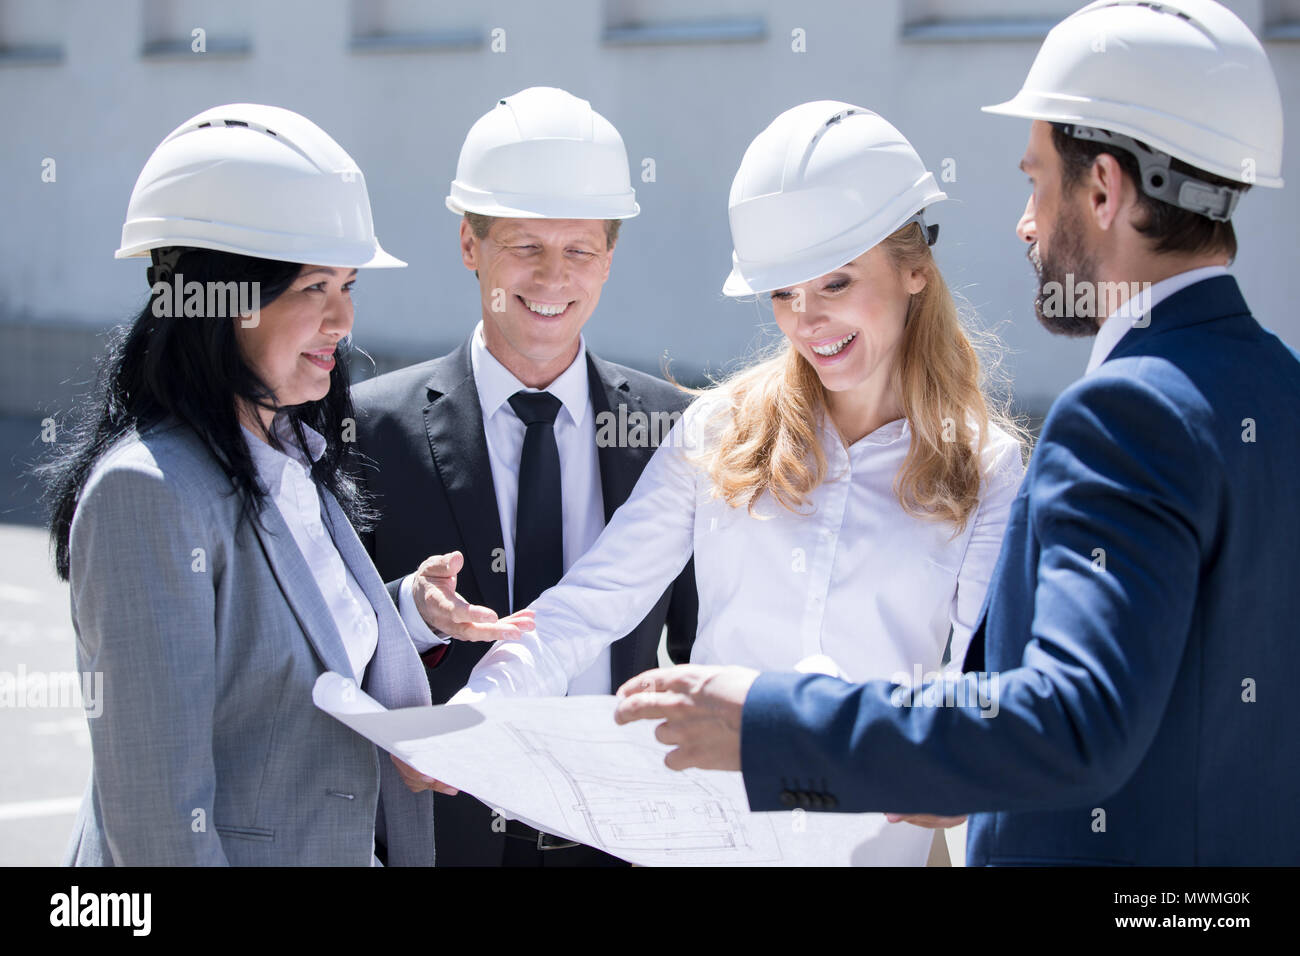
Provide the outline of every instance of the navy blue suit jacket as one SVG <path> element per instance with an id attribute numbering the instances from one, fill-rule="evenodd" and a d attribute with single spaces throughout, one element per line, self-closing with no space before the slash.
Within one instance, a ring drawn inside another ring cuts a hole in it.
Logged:
<path id="1" fill-rule="evenodd" d="M 776 674 L 760 676 L 746 701 L 742 730 L 744 779 L 753 810 L 799 805 L 854 811 L 969 813 L 968 864 L 1033 863 L 1217 865 L 1300 864 L 1300 641 L 1300 356 L 1252 318 L 1233 277 L 1198 282 L 1156 305 L 1149 326 L 1128 331 L 1102 365 L 1062 393 L 1047 418 L 1012 513 L 981 617 L 949 706 L 918 700 L 886 680 L 854 685 L 830 677 Z M 978 671 L 997 675 L 997 696 L 980 705 Z"/>

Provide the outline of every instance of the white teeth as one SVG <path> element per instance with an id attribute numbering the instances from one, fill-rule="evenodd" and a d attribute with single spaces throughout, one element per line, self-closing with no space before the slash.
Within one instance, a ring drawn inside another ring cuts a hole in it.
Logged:
<path id="1" fill-rule="evenodd" d="M 554 316 L 560 314 L 567 308 L 567 304 L 551 305 L 535 302 L 531 300 L 524 299 L 523 301 L 529 310 L 541 315 L 548 316 Z"/>
<path id="2" fill-rule="evenodd" d="M 816 354 L 824 356 L 831 356 L 837 354 L 854 339 L 858 333 L 854 332 L 835 343 L 825 346 L 813 346 L 812 349 Z"/>

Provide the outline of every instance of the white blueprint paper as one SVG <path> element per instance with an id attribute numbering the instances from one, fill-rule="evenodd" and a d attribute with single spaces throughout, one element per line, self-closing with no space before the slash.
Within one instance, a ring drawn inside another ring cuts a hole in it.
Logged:
<path id="1" fill-rule="evenodd" d="M 906 824 L 889 824 L 881 814 L 835 814 L 794 811 L 754 813 L 749 810 L 741 774 L 733 772 L 667 769 L 662 758 L 670 748 L 653 738 L 654 722 L 640 721 L 621 726 L 612 720 L 616 699 L 611 696 L 488 699 L 479 703 L 386 710 L 348 679 L 330 671 L 319 678 L 312 693 L 315 704 L 357 732 L 424 773 L 462 790 L 461 800 L 476 797 L 503 814 L 544 831 L 602 849 L 633 863 L 652 865 L 922 865 Z"/>

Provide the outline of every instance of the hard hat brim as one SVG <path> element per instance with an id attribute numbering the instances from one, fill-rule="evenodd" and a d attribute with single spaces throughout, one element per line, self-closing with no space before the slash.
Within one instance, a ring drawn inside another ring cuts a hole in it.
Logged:
<path id="1" fill-rule="evenodd" d="M 450 211 L 458 215 L 470 213 L 498 218 L 541 219 L 623 220 L 636 217 L 640 211 L 638 202 L 620 199 L 616 201 L 600 198 L 562 199 L 537 198 L 530 201 L 522 197 L 520 202 L 507 204 L 499 202 L 483 201 L 466 204 L 450 194 L 445 200 L 445 204 Z"/>
<path id="2" fill-rule="evenodd" d="M 178 234 L 173 237 L 158 239 L 124 245 L 115 251 L 114 259 L 137 258 L 147 256 L 153 249 L 174 246 L 208 249 L 275 261 L 291 262 L 306 265 L 317 265 L 338 268 L 404 268 L 408 263 L 389 254 L 376 241 L 371 249 L 354 254 L 323 248 L 303 248 L 289 252 L 233 243 L 227 243 Z"/>
<path id="3" fill-rule="evenodd" d="M 826 252 L 813 259 L 800 263 L 780 263 L 772 266 L 743 269 L 733 250 L 733 267 L 722 288 L 723 295 L 734 298 L 769 292 L 811 281 L 838 269 L 874 248 L 905 225 L 919 211 L 908 204 L 910 211 L 882 231 L 878 230 L 850 245 Z M 950 198 L 938 189 L 925 194 L 922 210 Z"/>
<path id="4" fill-rule="evenodd" d="M 1013 98 L 998 104 L 981 107 L 981 112 L 1024 119 L 1089 126 L 1133 137 L 1194 167 L 1237 182 L 1243 182 L 1240 169 L 1227 168 L 1205 156 L 1193 156 L 1184 149 L 1133 124 L 1098 115 L 1101 111 L 1091 99 L 1080 97 L 1067 98 L 1027 92 L 1023 90 Z M 1281 188 L 1285 185 L 1282 177 L 1257 173 L 1248 184 L 1272 188 Z"/>

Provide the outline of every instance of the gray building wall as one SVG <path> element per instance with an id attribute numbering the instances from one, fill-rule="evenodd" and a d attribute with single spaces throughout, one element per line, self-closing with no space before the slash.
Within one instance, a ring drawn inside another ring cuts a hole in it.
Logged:
<path id="1" fill-rule="evenodd" d="M 1013 230 L 1029 193 L 1018 168 L 1029 123 L 979 113 L 979 107 L 1014 95 L 1049 25 L 1080 5 L 1072 0 L 809 0 L 613 0 L 448 2 L 332 0 L 0 0 L 0 93 L 5 146 L 0 158 L 4 225 L 0 240 L 0 412 L 26 415 L 63 410 L 86 380 L 106 329 L 130 317 L 145 302 L 144 264 L 112 259 L 133 180 L 159 139 L 191 114 L 221 102 L 260 101 L 299 110 L 325 128 L 354 156 L 368 177 L 378 236 L 410 269 L 364 273 L 357 292 L 356 340 L 386 367 L 431 358 L 461 341 L 477 321 L 477 288 L 457 254 L 457 219 L 442 205 L 465 131 L 499 97 L 531 85 L 556 85 L 583 96 L 619 128 L 627 144 L 642 214 L 625 225 L 609 281 L 586 334 L 593 349 L 608 358 L 655 371 L 666 356 L 679 378 L 725 369 L 775 328 L 765 307 L 726 300 L 719 291 L 731 261 L 725 201 L 744 146 L 780 111 L 809 99 L 839 98 L 877 110 L 908 135 L 954 200 L 934 210 L 943 230 L 937 252 L 949 283 L 1002 338 L 1020 406 L 1040 411 L 1086 364 L 1088 343 L 1050 338 L 1032 318 L 1032 273 Z M 1228 4 L 1265 40 L 1287 107 L 1286 190 L 1253 190 L 1235 216 L 1241 247 L 1235 270 L 1259 319 L 1298 346 L 1300 155 L 1295 139 L 1300 98 L 1300 1 L 1232 0 Z M 194 28 L 203 28 L 208 52 L 191 52 Z M 42 181 L 51 159 L 55 181 Z M 652 160 L 654 181 L 641 179 Z"/>

